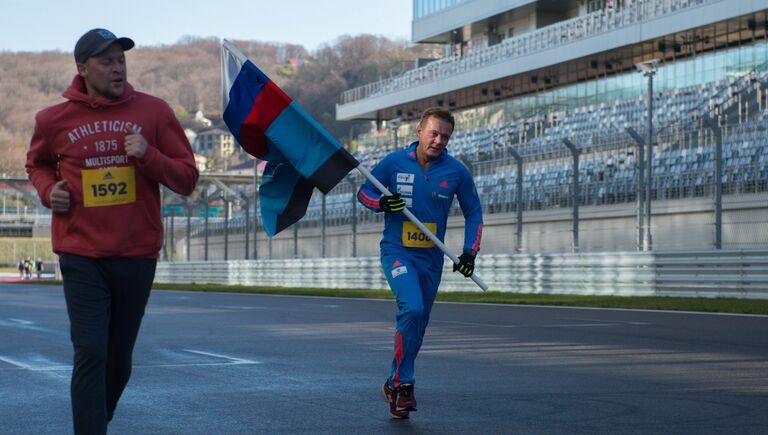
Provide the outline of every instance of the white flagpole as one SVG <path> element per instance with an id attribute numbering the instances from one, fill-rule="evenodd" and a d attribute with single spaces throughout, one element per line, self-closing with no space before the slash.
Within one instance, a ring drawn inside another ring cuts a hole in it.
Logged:
<path id="1" fill-rule="evenodd" d="M 226 109 L 229 101 L 229 90 L 232 85 L 232 77 L 229 76 L 230 70 L 235 71 L 239 71 L 239 68 L 247 61 L 247 57 L 229 41 L 225 39 L 222 40 L 221 61 L 221 76 L 222 98 L 222 111 Z"/>
<path id="2" fill-rule="evenodd" d="M 460 259 L 446 246 L 421 222 L 406 208 L 402 211 L 408 219 L 414 223 L 443 253 L 451 259 L 454 264 L 458 264 Z M 360 164 L 355 168 L 378 189 L 385 195 L 391 195 L 392 193 L 374 177 L 368 169 L 364 165 Z M 488 287 L 480 277 L 475 272 L 470 277 L 483 291 L 487 291 Z"/>

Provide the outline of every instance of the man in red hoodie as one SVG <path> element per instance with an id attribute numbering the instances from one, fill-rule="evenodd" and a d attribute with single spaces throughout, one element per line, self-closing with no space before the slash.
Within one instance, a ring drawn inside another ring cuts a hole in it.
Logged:
<path id="1" fill-rule="evenodd" d="M 179 194 L 188 195 L 195 187 L 198 175 L 190 145 L 172 110 L 163 100 L 137 91 L 126 81 L 126 60 L 123 52 L 134 47 L 130 38 L 118 38 L 106 29 L 93 29 L 78 39 L 74 53 L 78 73 L 63 95 L 67 101 L 39 111 L 27 158 L 26 170 L 44 205 L 52 209 L 52 246 L 59 257 L 74 353 L 71 394 L 74 428 L 77 434 L 104 433 L 130 376 L 133 349 L 150 292 L 163 236 L 160 213 L 160 183 Z"/>

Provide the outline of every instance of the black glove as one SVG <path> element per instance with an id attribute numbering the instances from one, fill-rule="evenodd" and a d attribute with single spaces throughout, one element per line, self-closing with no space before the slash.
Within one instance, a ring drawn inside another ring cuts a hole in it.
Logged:
<path id="1" fill-rule="evenodd" d="M 401 197 L 400 193 L 396 193 L 388 196 L 386 195 L 381 197 L 379 201 L 379 206 L 383 211 L 388 212 L 400 212 L 405 208 L 406 204 L 404 200 Z"/>
<path id="2" fill-rule="evenodd" d="M 453 271 L 457 273 L 457 271 L 466 277 L 469 277 L 473 274 L 474 268 L 475 255 L 468 253 L 464 253 L 459 256 L 459 264 L 453 263 Z"/>

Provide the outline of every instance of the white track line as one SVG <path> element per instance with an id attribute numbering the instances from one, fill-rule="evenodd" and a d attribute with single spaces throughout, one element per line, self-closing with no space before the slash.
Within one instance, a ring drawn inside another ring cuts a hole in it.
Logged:
<path id="1" fill-rule="evenodd" d="M 503 328 L 516 328 L 520 327 L 531 328 L 556 328 L 565 327 L 569 328 L 574 327 L 600 327 L 613 326 L 636 325 L 648 325 L 651 323 L 641 322 L 624 322 L 618 321 L 594 323 L 575 323 L 532 325 L 523 326 L 517 325 L 512 325 L 494 324 L 478 322 L 450 321 L 442 320 L 433 320 L 432 323 L 442 323 L 464 325 Z"/>
<path id="2" fill-rule="evenodd" d="M 232 365 L 237 364 L 260 364 L 260 362 L 252 360 L 245 359 L 232 357 L 224 355 L 207 352 L 195 350 L 187 349 L 182 349 L 186 352 L 217 358 L 225 359 L 230 361 L 228 364 Z"/>
<path id="3" fill-rule="evenodd" d="M 31 325 L 35 323 L 35 322 L 27 320 L 22 319 L 8 318 L 8 320 L 14 322 L 24 325 Z"/>
<path id="4" fill-rule="evenodd" d="M 262 364 L 258 361 L 247 359 L 232 357 L 225 355 L 189 349 L 183 351 L 195 354 L 225 360 L 218 362 L 197 362 L 181 363 L 134 365 L 133 369 L 152 368 L 189 367 L 216 366 L 251 365 Z M 11 357 L 5 356 L 0 356 L 0 361 L 8 364 L 14 367 L 9 368 L 0 368 L 0 371 L 7 370 L 24 370 L 40 372 L 53 371 L 71 371 L 73 366 L 65 364 L 59 365 L 55 364 L 38 365 L 27 363 Z"/>
<path id="5" fill-rule="evenodd" d="M 71 370 L 72 367 L 68 365 L 39 366 L 30 365 L 8 357 L 0 356 L 0 361 L 2 361 L 18 368 L 31 371 L 56 371 Z"/>

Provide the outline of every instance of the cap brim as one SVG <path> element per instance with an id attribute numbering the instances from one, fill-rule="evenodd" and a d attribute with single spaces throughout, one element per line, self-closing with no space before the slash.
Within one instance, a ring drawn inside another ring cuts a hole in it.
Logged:
<path id="1" fill-rule="evenodd" d="M 115 43 L 119 44 L 124 51 L 128 51 L 136 45 L 132 39 L 126 37 L 122 37 L 114 40 L 106 41 L 95 50 L 91 55 L 91 57 L 96 56 L 100 54 L 105 51 L 108 47 Z"/>

